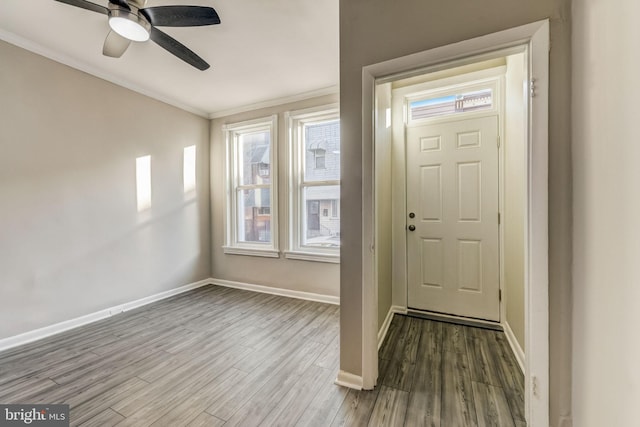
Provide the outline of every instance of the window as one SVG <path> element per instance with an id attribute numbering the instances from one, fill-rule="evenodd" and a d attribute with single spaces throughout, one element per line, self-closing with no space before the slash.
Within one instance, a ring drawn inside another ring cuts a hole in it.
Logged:
<path id="1" fill-rule="evenodd" d="M 290 138 L 288 155 L 290 167 L 289 249 L 284 255 L 289 258 L 329 262 L 339 262 L 340 232 L 339 202 L 340 198 L 340 131 L 339 112 L 336 106 L 289 113 Z"/>
<path id="2" fill-rule="evenodd" d="M 226 225 L 227 231 L 225 253 L 247 255 L 278 257 L 276 181 L 277 174 L 276 161 L 276 115 L 268 118 L 224 126 L 227 143 L 227 196 Z"/>
<path id="3" fill-rule="evenodd" d="M 409 107 L 410 108 L 411 120 L 421 119 L 451 114 L 488 109 L 493 107 L 493 90 L 489 88 L 487 89 L 477 90 L 465 93 L 434 97 L 412 101 Z"/>
<path id="4" fill-rule="evenodd" d="M 326 160 L 325 153 L 326 153 L 324 149 L 317 149 L 314 151 L 314 168 L 317 169 L 326 169 L 326 165 L 325 160 Z"/>

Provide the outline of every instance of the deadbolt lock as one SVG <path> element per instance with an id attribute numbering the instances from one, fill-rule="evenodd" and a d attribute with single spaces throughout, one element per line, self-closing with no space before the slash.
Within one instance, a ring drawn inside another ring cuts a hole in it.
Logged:
<path id="1" fill-rule="evenodd" d="M 411 212 L 410 214 L 409 212 L 409 217 L 411 218 L 415 218 L 415 213 Z"/>

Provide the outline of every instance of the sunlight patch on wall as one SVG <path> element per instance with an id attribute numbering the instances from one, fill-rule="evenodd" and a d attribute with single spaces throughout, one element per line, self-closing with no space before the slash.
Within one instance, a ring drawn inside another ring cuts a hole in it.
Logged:
<path id="1" fill-rule="evenodd" d="M 196 190 L 196 146 L 192 145 L 184 148 L 183 159 L 183 179 L 184 193 L 187 193 Z"/>
<path id="2" fill-rule="evenodd" d="M 151 207 L 151 172 L 150 155 L 139 157 L 136 160 L 136 174 L 137 196 L 137 210 L 140 212 Z"/>

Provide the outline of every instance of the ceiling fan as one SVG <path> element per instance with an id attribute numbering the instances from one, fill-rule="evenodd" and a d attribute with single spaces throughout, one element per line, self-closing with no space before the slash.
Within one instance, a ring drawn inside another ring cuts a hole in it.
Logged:
<path id="1" fill-rule="evenodd" d="M 147 0 L 109 0 L 108 8 L 85 0 L 56 0 L 56 1 L 107 15 L 111 30 L 107 36 L 103 48 L 103 55 L 118 58 L 124 53 L 132 41 L 143 42 L 150 39 L 163 48 L 189 64 L 200 70 L 205 70 L 209 68 L 209 64 L 188 48 L 167 34 L 156 28 L 156 26 L 184 27 L 214 25 L 221 22 L 217 13 L 212 7 L 194 6 L 168 6 L 144 7 Z"/>

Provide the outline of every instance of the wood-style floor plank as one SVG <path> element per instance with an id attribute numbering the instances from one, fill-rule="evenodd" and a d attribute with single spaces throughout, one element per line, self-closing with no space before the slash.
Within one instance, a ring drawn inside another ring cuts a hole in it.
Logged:
<path id="1" fill-rule="evenodd" d="M 400 426 L 463 427 L 479 425 L 524 426 L 523 377 L 503 333 L 398 315 L 394 316 L 379 354 L 379 381 L 375 390 L 354 391 L 333 384 L 339 368 L 339 307 L 331 305 L 215 286 L 207 286 L 27 345 L 0 353 L 0 400 L 4 403 L 69 403 L 71 426 L 239 426 Z"/>
<path id="2" fill-rule="evenodd" d="M 379 388 L 371 391 L 363 390 L 358 391 L 350 390 L 347 395 L 331 423 L 331 427 L 367 426 L 379 393 Z"/>
<path id="3" fill-rule="evenodd" d="M 444 351 L 448 352 L 457 353 L 467 353 L 467 348 L 465 340 L 465 326 L 457 324 L 443 323 L 442 327 L 443 329 L 443 339 Z"/>
<path id="4" fill-rule="evenodd" d="M 225 421 L 219 419 L 207 413 L 203 412 L 190 423 L 189 422 L 188 427 L 220 427 L 224 425 Z"/>
<path id="5" fill-rule="evenodd" d="M 317 356 L 320 343 L 309 342 L 310 345 L 293 361 L 288 365 L 279 370 L 277 374 L 273 376 L 248 399 L 232 416 L 227 419 L 224 413 L 222 417 L 217 414 L 213 414 L 227 420 L 226 426 L 236 426 L 261 425 L 263 421 L 287 394 L 288 390 L 295 386 L 301 376 L 315 368 L 322 370 L 312 365 Z"/>
<path id="6" fill-rule="evenodd" d="M 326 380 L 321 387 L 316 393 L 304 412 L 299 418 L 296 424 L 299 427 L 310 427 L 325 426 L 334 419 L 350 390 L 337 385 L 332 381 L 335 379 L 332 375 L 327 382 Z"/>
<path id="7" fill-rule="evenodd" d="M 331 373 L 324 369 L 315 365 L 311 365 L 304 373 L 289 389 L 283 397 L 278 399 L 277 403 L 266 417 L 259 423 L 264 426 L 295 425 L 312 401 L 317 391 L 311 384 L 322 384 L 332 380 L 330 378 Z"/>
<path id="8" fill-rule="evenodd" d="M 427 322 L 422 325 L 420 341 L 418 349 L 418 356 L 406 413 L 406 426 L 441 427 L 442 387 L 442 324 L 435 322 Z"/>
<path id="9" fill-rule="evenodd" d="M 478 427 L 515 427 L 514 421 L 511 414 L 507 401 L 502 388 L 477 382 L 472 383 L 478 423 Z"/>
<path id="10" fill-rule="evenodd" d="M 470 366 L 470 370 L 471 380 L 497 386 L 502 386 L 502 382 L 496 364 L 492 362 L 490 346 L 493 342 L 485 338 L 478 338 L 475 336 L 467 336 L 466 343 L 467 341 L 468 358 Z"/>
<path id="11" fill-rule="evenodd" d="M 404 425 L 408 398 L 408 392 L 385 386 L 381 386 L 379 391 L 378 396 L 371 415 L 368 425 L 370 427 L 386 426 L 393 427 L 400 427 Z"/>
<path id="12" fill-rule="evenodd" d="M 404 321 L 392 353 L 391 358 L 385 370 L 385 374 L 381 384 L 397 389 L 409 392 L 414 373 L 420 335 L 420 328 L 419 319 L 408 317 Z"/>
<path id="13" fill-rule="evenodd" d="M 108 427 L 115 426 L 126 418 L 111 409 L 107 408 L 105 410 L 81 425 L 81 427 Z"/>
<path id="14" fill-rule="evenodd" d="M 473 427 L 477 426 L 477 420 L 473 393 L 466 354 L 464 353 L 446 351 L 442 353 L 443 360 L 442 367 L 442 395 L 441 424 L 444 426 L 464 426 Z"/>
<path id="15" fill-rule="evenodd" d="M 155 427 L 165 426 L 168 427 L 177 427 L 189 425 L 201 416 L 205 418 L 202 414 L 207 407 L 213 402 L 225 394 L 233 385 L 248 375 L 243 372 L 232 368 L 217 377 L 196 393 L 187 397 L 178 405 L 171 407 L 171 410 L 152 424 Z M 219 420 L 223 423 L 225 421 Z"/>
<path id="16" fill-rule="evenodd" d="M 133 377 L 120 384 L 109 389 L 80 404 L 75 404 L 71 401 L 67 401 L 70 405 L 70 417 L 75 425 L 81 424 L 107 409 L 113 404 L 122 399 L 122 396 L 132 394 L 148 385 L 148 383 L 136 377 Z"/>

